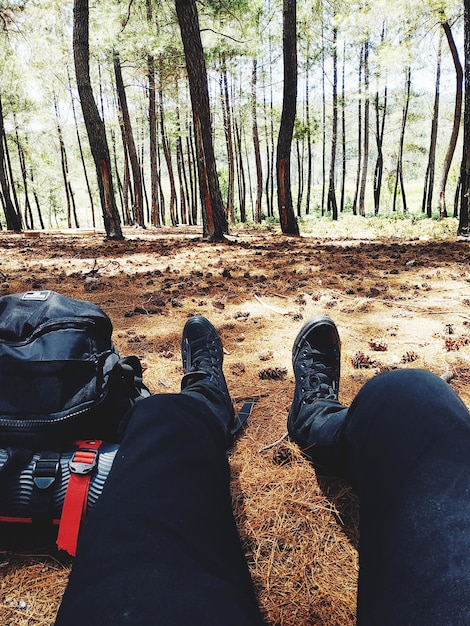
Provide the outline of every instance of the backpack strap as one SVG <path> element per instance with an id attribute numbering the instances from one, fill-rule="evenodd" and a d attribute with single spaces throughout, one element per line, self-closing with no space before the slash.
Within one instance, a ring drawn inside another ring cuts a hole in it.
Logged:
<path id="1" fill-rule="evenodd" d="M 92 474 L 96 469 L 98 461 L 98 450 L 102 443 L 101 440 L 76 441 L 77 449 L 69 462 L 69 467 L 71 473 L 65 496 L 57 539 L 57 547 L 75 557 L 80 527 L 86 515 L 88 496 L 88 491 Z"/>

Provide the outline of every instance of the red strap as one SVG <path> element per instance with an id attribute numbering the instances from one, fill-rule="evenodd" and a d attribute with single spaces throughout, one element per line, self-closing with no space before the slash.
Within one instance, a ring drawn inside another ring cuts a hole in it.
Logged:
<path id="1" fill-rule="evenodd" d="M 67 551 L 71 555 L 75 557 L 80 526 L 84 520 L 87 508 L 88 491 L 91 478 L 91 469 L 96 465 L 97 451 L 103 441 L 97 440 L 91 441 L 76 441 L 77 449 L 70 463 L 71 473 L 64 501 L 57 539 L 57 545 L 59 549 Z"/>

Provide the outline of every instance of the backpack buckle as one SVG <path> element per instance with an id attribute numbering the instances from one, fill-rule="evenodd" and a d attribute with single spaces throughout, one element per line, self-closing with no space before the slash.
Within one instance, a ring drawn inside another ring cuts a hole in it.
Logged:
<path id="1" fill-rule="evenodd" d="M 34 484 L 38 489 L 45 490 L 53 485 L 58 475 L 60 466 L 60 454 L 56 452 L 50 452 L 46 451 L 41 454 L 34 464 L 32 472 L 32 476 Z"/>
<path id="2" fill-rule="evenodd" d="M 89 448 L 80 448 L 75 451 L 69 462 L 70 471 L 75 474 L 84 475 L 90 474 L 92 472 L 96 469 L 98 460 L 98 450 Z"/>

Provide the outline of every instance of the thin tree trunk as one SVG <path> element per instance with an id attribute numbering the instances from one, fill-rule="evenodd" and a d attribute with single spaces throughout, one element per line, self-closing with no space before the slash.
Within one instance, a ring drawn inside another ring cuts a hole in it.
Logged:
<path id="1" fill-rule="evenodd" d="M 165 124 L 163 92 L 163 62 L 160 56 L 159 79 L 159 102 L 160 124 L 160 133 L 163 151 L 168 173 L 170 186 L 170 217 L 172 226 L 177 226 L 176 211 L 176 189 L 174 173 L 171 152 L 169 142 L 167 138 Z"/>
<path id="2" fill-rule="evenodd" d="M 361 216 L 365 216 L 365 193 L 367 178 L 369 154 L 369 118 L 370 108 L 369 85 L 369 43 L 367 40 L 364 45 L 364 111 L 364 143 L 362 165 L 361 179 L 359 197 L 359 213 Z"/>
<path id="3" fill-rule="evenodd" d="M 441 61 L 442 55 L 442 30 L 439 30 L 439 39 L 437 55 L 435 92 L 431 130 L 430 145 L 428 155 L 428 161 L 425 176 L 422 204 L 422 213 L 426 212 L 427 216 L 431 219 L 432 215 L 432 205 L 435 170 L 435 163 L 439 114 L 440 94 Z"/>
<path id="4" fill-rule="evenodd" d="M 332 103 L 333 112 L 332 119 L 332 129 L 331 150 L 329 174 L 329 181 L 327 203 L 327 210 L 332 212 L 332 219 L 336 221 L 338 218 L 338 210 L 336 197 L 335 180 L 336 149 L 337 145 L 338 123 L 338 107 L 337 84 L 337 30 L 335 26 L 333 29 L 333 82 L 332 86 L 333 90 Z"/>
<path id="5" fill-rule="evenodd" d="M 244 168 L 242 154 L 242 146 L 240 124 L 235 120 L 234 124 L 237 161 L 237 165 L 238 193 L 239 201 L 240 219 L 242 223 L 245 223 L 247 219 L 246 214 L 246 181 Z"/>
<path id="6" fill-rule="evenodd" d="M 131 121 L 127 102 L 127 98 L 124 85 L 120 60 L 119 55 L 117 51 L 113 51 L 113 62 L 119 106 L 121 111 L 126 141 L 132 173 L 133 187 L 134 214 L 135 220 L 139 226 L 145 228 L 143 205 L 143 194 L 141 174 Z"/>
<path id="7" fill-rule="evenodd" d="M 355 188 L 352 210 L 354 215 L 357 215 L 357 205 L 359 190 L 360 178 L 362 162 L 362 85 L 362 74 L 364 50 L 364 46 L 361 46 L 359 63 L 358 80 L 358 139 L 357 143 L 358 149 L 357 164 Z"/>
<path id="8" fill-rule="evenodd" d="M 255 211 L 255 223 L 261 223 L 263 180 L 260 146 L 257 117 L 257 59 L 254 57 L 252 66 L 251 97 L 252 125 L 253 144 L 255 157 L 255 161 L 257 184 Z"/>
<path id="9" fill-rule="evenodd" d="M 72 91 L 71 80 L 69 68 L 67 65 L 67 75 L 73 115 L 80 157 L 84 173 L 85 180 L 88 194 L 89 198 L 92 217 L 92 225 L 94 229 L 96 226 L 95 209 L 93 197 L 89 180 L 88 173 L 84 156 L 78 123 L 75 106 L 74 97 Z"/>
<path id="10" fill-rule="evenodd" d="M 181 134 L 180 112 L 179 103 L 179 95 L 178 82 L 176 82 L 176 150 L 177 168 L 179 185 L 180 205 L 180 216 L 182 224 L 188 224 L 188 212 L 186 190 L 184 180 L 185 176 L 184 171 L 184 159 Z"/>
<path id="11" fill-rule="evenodd" d="M 383 102 L 380 106 L 379 91 L 379 81 L 377 76 L 377 89 L 374 102 L 375 113 L 376 139 L 377 156 L 375 165 L 373 185 L 374 205 L 374 214 L 377 215 L 380 208 L 380 202 L 384 163 L 383 154 L 383 142 L 384 138 L 385 122 L 387 111 L 387 83 L 384 88 Z M 381 38 L 381 43 L 383 43 L 385 36 L 385 23 L 382 27 Z"/>
<path id="12" fill-rule="evenodd" d="M 446 184 L 458 137 L 461 119 L 463 94 L 462 90 L 463 72 L 454 39 L 448 22 L 441 23 L 451 51 L 456 74 L 456 92 L 454 114 L 453 127 L 447 152 L 445 157 L 440 181 L 438 190 L 439 204 L 439 213 L 441 217 L 447 217 L 445 194 Z"/>
<path id="13" fill-rule="evenodd" d="M 312 141 L 312 134 L 310 114 L 310 93 L 309 84 L 310 66 L 307 62 L 305 81 L 305 113 L 307 132 L 307 168 L 306 191 L 305 215 L 310 215 L 311 192 L 312 188 L 313 166 Z M 307 58 L 309 58 L 309 44 L 307 50 Z"/>
<path id="14" fill-rule="evenodd" d="M 340 202 L 340 212 L 344 212 L 345 200 L 345 190 L 346 168 L 346 109 L 345 86 L 345 67 L 346 45 L 344 41 L 343 46 L 342 73 L 341 98 L 341 144 L 342 150 L 341 155 L 341 179 Z"/>
<path id="15" fill-rule="evenodd" d="M 24 151 L 20 143 L 16 115 L 14 114 L 15 137 L 16 141 L 18 156 L 23 183 L 24 195 L 25 202 L 24 217 L 25 227 L 28 229 L 34 229 L 34 220 L 30 203 L 27 173 Z"/>
<path id="16" fill-rule="evenodd" d="M 470 25 L 469 2 L 464 2 L 464 40 L 465 86 L 464 125 L 463 150 L 460 173 L 460 183 L 461 189 L 458 235 L 467 237 L 470 235 L 469 214 L 470 174 Z"/>
<path id="17" fill-rule="evenodd" d="M 53 99 L 56 118 L 57 130 L 59 143 L 61 162 L 61 167 L 66 199 L 67 215 L 67 225 L 69 229 L 72 228 L 72 218 L 71 199 L 69 190 L 68 169 L 66 152 L 60 122 L 57 99 L 55 95 L 54 95 Z"/>
<path id="18" fill-rule="evenodd" d="M 76 77 L 78 90 L 91 150 L 94 160 L 96 169 L 105 229 L 109 239 L 123 239 L 118 211 L 116 205 L 112 177 L 110 157 L 103 121 L 100 117 L 92 92 L 89 68 L 89 5 L 88 0 L 74 0 L 73 39 L 73 48 Z"/>
<path id="19" fill-rule="evenodd" d="M 227 202 L 226 200 L 228 218 L 231 223 L 235 223 L 234 210 L 234 183 L 235 173 L 232 128 L 232 119 L 230 99 L 228 85 L 228 79 L 225 55 L 222 53 L 222 64 L 219 83 L 220 87 L 220 93 L 223 116 L 225 138 L 226 142 L 228 170 Z"/>
<path id="20" fill-rule="evenodd" d="M 393 199 L 393 211 L 396 211 L 396 205 L 398 189 L 398 185 L 400 185 L 402 200 L 403 213 L 407 213 L 407 206 L 406 199 L 403 176 L 403 160 L 404 142 L 406 126 L 411 90 L 411 68 L 408 66 L 406 76 L 405 101 L 403 106 L 402 121 L 400 137 L 399 150 L 397 162 L 396 174 Z"/>
<path id="21" fill-rule="evenodd" d="M 3 205 L 7 228 L 16 232 L 21 232 L 22 226 L 20 217 L 12 201 L 10 191 L 10 186 L 7 179 L 5 166 L 6 164 L 6 152 L 7 148 L 5 131 L 1 95 L 0 96 L 0 190 L 2 195 Z"/>
<path id="22" fill-rule="evenodd" d="M 324 24 L 322 23 L 321 35 L 322 43 L 321 61 L 322 67 L 322 179 L 321 202 L 321 215 L 323 216 L 325 212 L 325 202 L 326 180 L 326 95 L 325 72 L 326 74 L 325 65 L 325 45 Z"/>
<path id="23" fill-rule="evenodd" d="M 296 0 L 283 0 L 283 58 L 284 62 L 283 101 L 281 119 L 278 138 L 276 163 L 278 196 L 278 207 L 282 231 L 284 234 L 299 235 L 298 224 L 293 209 L 291 183 L 291 149 L 297 101 L 297 56 L 296 33 Z"/>

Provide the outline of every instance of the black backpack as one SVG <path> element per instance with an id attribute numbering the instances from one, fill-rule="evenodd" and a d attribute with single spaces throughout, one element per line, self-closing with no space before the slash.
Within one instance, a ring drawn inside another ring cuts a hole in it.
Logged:
<path id="1" fill-rule="evenodd" d="M 108 316 L 95 304 L 66 297 L 52 291 L 33 291 L 0 297 L 0 447 L 21 446 L 33 449 L 47 448 L 77 439 L 100 439 L 111 442 L 120 442 L 120 424 L 137 400 L 151 395 L 142 380 L 142 368 L 138 357 L 121 358 L 112 341 L 112 325 Z"/>
<path id="2" fill-rule="evenodd" d="M 119 446 L 129 412 L 137 401 L 150 395 L 142 380 L 142 368 L 138 357 L 121 358 L 112 341 L 112 325 L 108 316 L 95 304 L 66 297 L 51 291 L 33 291 L 0 297 L 0 522 L 55 524 L 58 528 L 57 546 L 74 556 L 81 523 L 101 493 Z"/>

